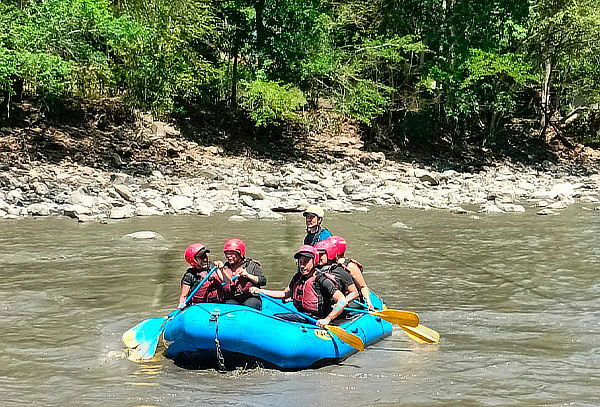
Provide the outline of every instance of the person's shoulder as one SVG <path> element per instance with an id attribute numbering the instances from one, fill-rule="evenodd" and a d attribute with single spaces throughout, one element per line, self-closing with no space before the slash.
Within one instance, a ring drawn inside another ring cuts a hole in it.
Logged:
<path id="1" fill-rule="evenodd" d="M 321 284 L 334 284 L 334 279 L 335 277 L 328 271 L 326 272 L 321 272 L 317 273 L 316 277 L 316 281 Z"/>
<path id="2" fill-rule="evenodd" d="M 332 236 L 332 232 L 327 228 L 325 227 L 321 230 L 320 234 L 320 238 L 323 240 L 324 240 Z"/>
<path id="3" fill-rule="evenodd" d="M 184 274 L 189 274 L 194 275 L 198 272 L 197 271 L 195 268 L 191 267 L 188 267 L 190 268 L 187 268 Z"/>
<path id="4" fill-rule="evenodd" d="M 251 258 L 246 258 L 244 265 L 245 268 L 254 267 L 261 268 L 262 266 L 260 262 Z"/>

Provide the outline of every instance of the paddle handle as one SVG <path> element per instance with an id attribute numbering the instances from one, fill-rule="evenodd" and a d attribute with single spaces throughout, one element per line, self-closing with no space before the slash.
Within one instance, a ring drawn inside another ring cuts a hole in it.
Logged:
<path id="1" fill-rule="evenodd" d="M 359 312 L 368 312 L 368 305 L 359 301 L 356 299 L 355 298 L 354 303 L 355 303 L 364 308 L 366 309 L 364 310 L 359 310 Z M 376 312 L 378 310 L 374 307 L 373 307 Z M 358 309 L 352 309 L 353 311 Z"/>
<path id="2" fill-rule="evenodd" d="M 367 314 L 371 311 L 365 309 L 351 308 L 347 308 L 348 311 L 363 313 Z M 359 303 L 359 305 L 363 305 L 361 304 Z"/>

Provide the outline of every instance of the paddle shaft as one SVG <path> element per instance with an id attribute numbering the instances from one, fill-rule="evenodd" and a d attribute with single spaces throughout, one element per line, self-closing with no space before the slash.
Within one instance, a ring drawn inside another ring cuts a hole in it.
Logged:
<path id="1" fill-rule="evenodd" d="M 361 338 L 353 334 L 346 331 L 342 328 L 337 326 L 329 325 L 325 325 L 324 329 L 336 336 L 342 341 L 347 344 L 359 351 L 364 351 L 364 344 Z M 264 294 L 259 293 L 262 298 L 265 298 L 274 303 L 289 311 L 301 316 L 311 323 L 317 326 L 317 320 L 297 310 L 289 309 L 278 303 L 275 299 L 268 296 Z"/>
<path id="2" fill-rule="evenodd" d="M 265 294 L 259 293 L 259 295 L 263 298 L 267 299 L 272 302 L 278 305 L 282 308 L 288 311 L 290 311 L 294 313 L 303 317 L 311 323 L 316 325 L 317 321 L 317 320 L 297 310 L 288 308 L 279 303 L 277 300 Z"/>
<path id="3" fill-rule="evenodd" d="M 217 268 L 215 264 L 209 271 L 205 277 L 196 286 L 189 294 L 186 298 L 185 303 L 187 304 L 192 299 L 194 295 L 206 281 L 207 281 Z M 168 315 L 169 317 L 177 311 L 181 311 L 180 310 L 179 308 Z"/>

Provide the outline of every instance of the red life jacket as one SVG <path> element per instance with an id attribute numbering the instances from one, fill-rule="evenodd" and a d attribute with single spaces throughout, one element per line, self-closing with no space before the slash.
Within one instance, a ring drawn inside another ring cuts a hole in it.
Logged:
<path id="1" fill-rule="evenodd" d="M 240 277 L 231 283 L 225 286 L 225 295 L 226 299 L 239 299 L 243 297 L 251 297 L 250 290 L 254 285 L 249 279 Z M 251 262 L 256 263 L 260 268 L 260 263 L 251 259 L 244 259 L 243 263 L 241 268 L 247 268 Z M 230 278 L 239 275 L 239 273 L 235 273 L 231 272 Z M 230 267 L 226 262 L 225 267 Z M 231 271 L 231 268 L 228 269 Z"/>
<path id="2" fill-rule="evenodd" d="M 320 291 L 315 287 L 319 285 L 316 282 L 317 277 L 322 275 L 329 279 L 338 287 L 336 279 L 331 275 L 327 273 L 318 273 L 315 271 L 312 276 L 306 279 L 298 272 L 293 278 L 291 286 L 292 298 L 295 306 L 298 310 L 312 314 L 321 315 L 323 310 L 323 298 Z"/>
<path id="3" fill-rule="evenodd" d="M 221 282 L 212 276 L 195 292 L 191 300 L 192 304 L 209 302 L 210 303 L 217 303 L 224 302 L 225 298 L 225 292 Z M 198 283 L 207 276 L 208 271 L 202 271 L 198 273 Z"/>
<path id="4" fill-rule="evenodd" d="M 362 274 L 363 272 L 363 267 L 359 262 L 355 260 L 350 258 L 346 258 L 343 263 L 342 266 L 349 272 L 348 266 L 350 263 L 354 263 L 359 269 Z"/>

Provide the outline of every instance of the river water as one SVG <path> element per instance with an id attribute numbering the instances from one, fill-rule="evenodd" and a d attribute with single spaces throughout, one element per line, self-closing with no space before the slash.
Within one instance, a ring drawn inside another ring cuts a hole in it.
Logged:
<path id="1" fill-rule="evenodd" d="M 0 397 L 2 406 L 32 405 L 37 406 L 188 406 L 192 405 L 263 406 L 327 405 L 426 406 L 565 406 L 600 406 L 600 312 L 600 214 L 574 205 L 557 216 L 537 216 L 534 212 L 497 215 L 458 215 L 440 211 L 375 208 L 368 213 L 328 215 L 327 226 L 349 240 L 348 254 L 364 263 L 367 283 L 386 300 L 388 307 L 418 312 L 423 324 L 441 333 L 440 345 L 419 345 L 397 329 L 392 336 L 337 365 L 292 373 L 258 368 L 221 373 L 212 369 L 186 370 L 163 358 L 139 365 L 127 359 L 120 339 L 123 332 L 145 318 L 165 315 L 176 308 L 180 279 L 186 266 L 182 253 L 188 244 L 199 240 L 213 249 L 213 258 L 220 258 L 223 241 L 232 236 L 247 240 L 249 256 L 262 261 L 271 288 L 284 288 L 295 269 L 291 255 L 303 238 L 303 220 L 299 214 L 289 214 L 285 221 L 229 222 L 227 213 L 210 217 L 178 216 L 135 218 L 106 224 L 92 223 L 79 224 L 69 219 L 47 218 L 0 221 Z M 164 240 L 139 241 L 122 238 L 125 234 L 144 230 L 158 231 Z"/>

